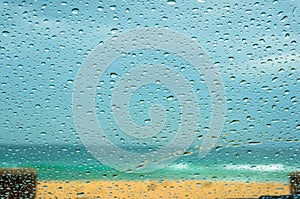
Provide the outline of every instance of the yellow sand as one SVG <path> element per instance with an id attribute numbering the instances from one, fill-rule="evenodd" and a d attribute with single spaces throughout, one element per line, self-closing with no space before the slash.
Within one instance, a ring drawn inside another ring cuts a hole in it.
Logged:
<path id="1" fill-rule="evenodd" d="M 262 195 L 280 195 L 289 194 L 289 185 L 286 183 L 275 183 L 267 182 L 269 183 L 249 182 L 250 183 L 242 182 L 208 181 L 193 180 L 163 181 L 162 182 L 156 181 L 98 181 L 42 181 L 38 182 L 37 194 L 37 198 L 57 198 L 61 199 L 66 198 L 79 198 L 83 199 L 102 198 L 106 199 L 115 198 L 130 198 L 143 199 L 141 198 L 154 199 L 165 198 L 169 199 L 177 198 L 181 199 L 192 198 L 202 199 L 225 198 L 257 198 Z"/>

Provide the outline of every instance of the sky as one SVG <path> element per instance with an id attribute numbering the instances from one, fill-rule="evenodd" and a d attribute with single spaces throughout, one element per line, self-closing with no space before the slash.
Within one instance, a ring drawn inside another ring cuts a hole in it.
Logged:
<path id="1" fill-rule="evenodd" d="M 168 28 L 184 34 L 199 44 L 211 59 L 213 64 L 217 67 L 223 79 L 226 98 L 226 119 L 218 145 L 225 147 L 258 143 L 278 142 L 282 143 L 299 142 L 300 130 L 299 113 L 300 109 L 299 102 L 300 85 L 299 20 L 300 1 L 287 0 L 283 1 L 211 1 L 185 0 L 187 1 L 79 1 L 75 3 L 60 1 L 0 1 L 0 58 L 1 90 L 0 107 L 1 114 L 0 123 L 0 144 L 66 144 L 81 143 L 74 123 L 72 111 L 72 94 L 76 77 L 83 62 L 97 45 L 123 32 L 137 28 L 150 27 Z M 210 118 L 210 101 L 205 83 L 191 74 L 193 70 L 186 70 L 182 73 L 202 91 L 197 93 L 200 107 L 200 115 L 199 135 L 205 134 Z M 140 95 L 133 96 L 131 103 L 133 113 L 140 111 L 144 113 L 132 117 L 138 123 L 148 119 L 145 113 L 155 99 L 149 95 L 149 90 L 156 92 L 158 88 L 151 84 L 149 89 L 140 88 L 140 94 L 150 102 L 143 107 L 138 105 Z M 106 121 L 113 121 L 109 114 L 98 118 L 113 140 L 120 143 L 120 138 L 114 135 L 123 133 L 118 129 L 112 129 L 115 124 Z M 175 107 L 173 118 L 179 110 L 175 95 L 171 105 L 166 99 L 170 92 L 160 92 L 156 93 L 162 105 Z M 171 130 L 175 130 L 178 126 L 177 120 L 167 119 Z M 109 98 L 105 98 L 105 105 L 97 104 L 99 110 L 104 109 L 109 111 Z M 136 57 L 128 55 L 127 64 L 138 62 Z M 110 88 L 103 86 L 102 95 L 109 95 Z M 162 54 L 148 51 L 159 59 L 164 59 Z M 102 80 L 104 84 L 111 81 L 111 77 L 105 76 Z M 110 67 L 117 68 L 123 64 L 120 60 Z M 177 58 L 177 62 L 190 67 L 186 61 Z M 201 141 L 201 136 L 193 142 L 197 146 Z M 149 54 L 145 53 L 140 59 L 144 58 Z M 101 103 L 101 95 L 96 99 Z M 176 59 L 171 52 L 170 57 Z"/>

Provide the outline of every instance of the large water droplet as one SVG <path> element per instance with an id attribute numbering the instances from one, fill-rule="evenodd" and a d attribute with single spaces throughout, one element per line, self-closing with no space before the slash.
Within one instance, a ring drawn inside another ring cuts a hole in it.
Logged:
<path id="1" fill-rule="evenodd" d="M 72 14 L 78 14 L 79 13 L 79 9 L 77 8 L 73 8 L 72 10 Z"/>
<path id="2" fill-rule="evenodd" d="M 176 1 L 174 0 L 168 0 L 167 3 L 168 5 L 172 5 L 176 4 Z"/>

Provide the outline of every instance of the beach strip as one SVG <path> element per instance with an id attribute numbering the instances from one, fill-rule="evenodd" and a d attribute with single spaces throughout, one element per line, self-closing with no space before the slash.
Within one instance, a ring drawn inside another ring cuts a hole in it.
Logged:
<path id="1" fill-rule="evenodd" d="M 103 198 L 107 199 L 112 198 L 135 198 L 140 199 L 145 198 L 149 199 L 168 198 L 178 198 L 182 199 L 185 198 L 210 199 L 219 198 L 217 199 L 226 198 L 257 198 L 262 195 L 286 195 L 290 194 L 289 183 L 273 182 L 243 182 L 221 181 L 182 180 L 175 180 L 157 181 L 153 180 L 137 181 L 128 181 L 122 180 L 118 181 L 98 180 L 92 180 L 90 181 L 39 181 L 37 185 L 37 198 L 80 198 L 82 199 Z"/>

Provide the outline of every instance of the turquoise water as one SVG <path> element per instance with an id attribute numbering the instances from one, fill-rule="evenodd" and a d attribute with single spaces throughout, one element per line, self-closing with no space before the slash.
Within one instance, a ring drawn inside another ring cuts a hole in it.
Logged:
<path id="1" fill-rule="evenodd" d="M 199 159 L 196 153 L 184 156 L 180 158 L 168 167 L 163 169 L 147 173 L 131 173 L 121 172 L 103 165 L 99 162 L 81 145 L 57 145 L 37 146 L 1 146 L 0 154 L 3 158 L 0 167 L 26 167 L 35 168 L 38 172 L 38 176 L 39 180 L 91 180 L 95 179 L 108 180 L 120 180 L 124 179 L 131 180 L 140 180 L 155 179 L 159 180 L 178 179 L 224 180 L 247 181 L 273 181 L 288 182 L 288 176 L 290 172 L 300 169 L 300 159 L 297 155 L 299 152 L 296 145 L 291 145 L 283 147 L 274 145 L 271 147 L 253 146 L 243 147 L 225 148 L 214 150 L 204 159 Z"/>

